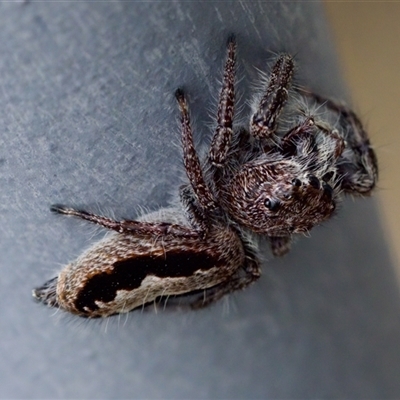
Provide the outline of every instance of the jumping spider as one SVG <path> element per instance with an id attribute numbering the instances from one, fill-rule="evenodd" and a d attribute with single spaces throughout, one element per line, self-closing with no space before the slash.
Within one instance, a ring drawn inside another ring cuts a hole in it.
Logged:
<path id="1" fill-rule="evenodd" d="M 181 115 L 182 144 L 185 167 L 189 183 L 180 188 L 181 207 L 164 209 L 135 221 L 127 220 L 118 221 L 60 205 L 52 206 L 52 211 L 81 218 L 117 232 L 105 238 L 63 269 L 58 276 L 33 291 L 34 297 L 44 303 L 86 317 L 103 317 L 126 312 L 162 298 L 191 294 L 189 304 L 194 308 L 206 306 L 227 294 L 246 287 L 260 277 L 260 268 L 254 236 L 268 237 L 274 255 L 280 256 L 289 251 L 292 234 L 304 233 L 331 217 L 342 194 L 368 195 L 374 187 L 377 177 L 377 160 L 366 133 L 354 112 L 339 104 L 303 89 L 293 89 L 291 85 L 295 66 L 293 58 L 286 53 L 277 57 L 250 120 L 249 130 L 234 128 L 236 42 L 232 36 L 228 41 L 222 88 L 218 105 L 217 124 L 208 155 L 202 164 L 194 147 L 188 106 L 183 90 L 177 89 L 176 95 Z"/>

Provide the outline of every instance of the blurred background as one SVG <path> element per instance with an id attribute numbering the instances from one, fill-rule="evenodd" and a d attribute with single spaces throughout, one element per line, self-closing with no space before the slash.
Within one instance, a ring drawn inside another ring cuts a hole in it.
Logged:
<path id="1" fill-rule="evenodd" d="M 397 268 L 397 275 L 400 281 L 400 216 L 399 209 L 400 187 L 400 66 L 400 48 L 399 44 L 400 32 L 400 2 L 339 2 L 325 1 L 325 6 L 342 68 L 343 75 L 351 93 L 353 107 L 358 112 L 368 129 L 370 137 L 378 155 L 380 170 L 380 177 L 377 190 L 375 195 L 380 203 L 379 209 L 383 220 L 387 237 L 394 263 Z"/>

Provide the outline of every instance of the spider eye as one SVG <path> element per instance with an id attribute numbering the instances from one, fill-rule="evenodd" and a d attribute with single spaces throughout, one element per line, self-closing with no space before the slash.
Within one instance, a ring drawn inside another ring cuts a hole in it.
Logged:
<path id="1" fill-rule="evenodd" d="M 325 182 L 327 182 L 333 177 L 334 173 L 333 171 L 330 171 L 325 174 L 324 175 L 322 179 Z"/>
<path id="2" fill-rule="evenodd" d="M 320 188 L 320 183 L 319 179 L 315 176 L 311 174 L 308 176 L 309 182 L 309 183 L 313 188 L 318 189 Z"/>
<path id="3" fill-rule="evenodd" d="M 322 188 L 323 186 L 324 191 L 324 195 L 326 195 L 330 201 L 331 199 L 332 201 L 333 197 L 334 191 L 332 187 L 329 184 L 323 183 Z"/>
<path id="4" fill-rule="evenodd" d="M 270 198 L 267 198 L 264 203 L 267 208 L 271 211 L 277 211 L 279 207 L 280 204 L 279 201 L 268 199 Z"/>
<path id="5" fill-rule="evenodd" d="M 297 178 L 296 178 L 292 180 L 292 185 L 296 187 L 300 187 L 302 184 L 302 182 Z"/>

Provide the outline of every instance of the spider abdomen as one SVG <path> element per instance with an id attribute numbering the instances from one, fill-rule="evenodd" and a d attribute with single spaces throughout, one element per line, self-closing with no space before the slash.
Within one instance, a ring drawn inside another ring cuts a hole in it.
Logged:
<path id="1" fill-rule="evenodd" d="M 160 297 L 174 296 L 210 288 L 227 280 L 244 264 L 244 251 L 240 240 L 235 232 L 226 228 L 212 230 L 207 238 L 200 242 L 194 238 L 178 238 L 168 235 L 158 238 L 144 237 L 122 234 L 114 234 L 91 248 L 74 262 L 66 266 L 55 280 L 50 281 L 44 287 L 35 290 L 36 297 L 49 304 L 53 302 L 66 311 L 86 317 L 106 317 L 113 314 L 127 312 L 150 303 Z M 45 293 L 53 293 L 53 297 L 47 299 Z"/>

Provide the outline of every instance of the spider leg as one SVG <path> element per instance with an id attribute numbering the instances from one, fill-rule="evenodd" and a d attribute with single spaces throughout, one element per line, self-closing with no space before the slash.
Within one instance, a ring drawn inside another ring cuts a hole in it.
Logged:
<path id="1" fill-rule="evenodd" d="M 337 165 L 340 173 L 343 178 L 341 184 L 344 191 L 355 194 L 368 195 L 375 186 L 378 176 L 378 167 L 376 155 L 371 145 L 367 134 L 361 122 L 355 113 L 345 106 L 323 97 L 305 89 L 298 89 L 299 93 L 310 98 L 319 104 L 323 104 L 329 109 L 339 115 L 341 128 L 343 129 L 346 143 L 346 148 L 350 149 L 352 154 L 349 156 L 344 156 Z"/>
<path id="2" fill-rule="evenodd" d="M 204 212 L 208 213 L 218 208 L 216 201 L 210 189 L 204 179 L 199 159 L 194 146 L 192 131 L 191 127 L 188 106 L 183 91 L 179 88 L 175 93 L 181 113 L 182 141 L 183 152 L 185 169 L 194 193 L 198 201 L 199 205 L 203 208 Z"/>
<path id="3" fill-rule="evenodd" d="M 312 116 L 308 117 L 301 123 L 291 129 L 285 134 L 281 140 L 280 147 L 281 153 L 286 156 L 301 155 L 308 157 L 316 164 L 318 153 L 320 153 L 319 148 L 316 144 L 315 137 L 320 132 L 333 142 L 334 150 L 328 154 L 333 154 L 333 157 L 330 157 L 330 163 L 335 162 L 342 154 L 345 148 L 345 141 L 336 129 L 331 129 L 327 126 L 321 123 L 316 122 Z M 312 163 L 308 163 L 311 165 L 308 167 L 312 169 Z"/>
<path id="4" fill-rule="evenodd" d="M 220 284 L 210 289 L 206 289 L 202 295 L 191 303 L 190 304 L 191 309 L 198 309 L 206 307 L 219 300 L 223 297 L 238 290 L 242 290 L 256 281 L 261 275 L 261 269 L 259 263 L 256 259 L 252 259 L 248 258 L 242 270 L 242 274 L 238 273 L 227 281 Z"/>
<path id="5" fill-rule="evenodd" d="M 309 117 L 304 120 L 301 124 L 297 125 L 288 131 L 282 138 L 280 144 L 280 149 L 282 153 L 286 156 L 292 156 L 297 154 L 297 143 L 301 140 L 305 140 L 313 142 L 313 137 L 315 126 L 313 118 Z M 313 147 L 311 143 L 310 145 L 311 149 Z"/>
<path id="6" fill-rule="evenodd" d="M 275 257 L 280 257 L 286 254 L 290 251 L 292 237 L 290 236 L 287 236 L 283 237 L 268 237 L 268 238 L 272 252 Z"/>
<path id="7" fill-rule="evenodd" d="M 233 125 L 235 96 L 235 68 L 236 46 L 235 38 L 233 36 L 228 39 L 228 52 L 224 70 L 223 85 L 220 94 L 217 115 L 217 126 L 211 145 L 209 155 L 210 161 L 214 166 L 221 167 L 225 162 L 228 152 L 230 148 L 233 134 L 232 123 Z"/>
<path id="8" fill-rule="evenodd" d="M 277 120 L 288 98 L 288 90 L 291 83 L 294 70 L 294 62 L 292 56 L 285 54 L 280 55 L 272 69 L 270 77 L 265 92 L 260 101 L 256 110 L 251 118 L 250 129 L 252 135 L 257 138 L 272 139 L 277 127 Z"/>
<path id="9" fill-rule="evenodd" d="M 180 187 L 180 199 L 187 216 L 189 222 L 193 229 L 197 232 L 203 237 L 207 234 L 209 227 L 209 223 L 207 218 L 201 207 L 199 207 L 195 197 L 189 185 L 184 185 Z"/>
<path id="10" fill-rule="evenodd" d="M 206 307 L 219 300 L 226 295 L 236 291 L 244 289 L 260 278 L 261 274 L 261 269 L 260 264 L 256 256 L 252 250 L 245 248 L 246 257 L 244 266 L 232 277 L 228 280 L 214 287 L 205 290 L 202 295 L 190 303 L 190 307 L 193 309 L 198 309 Z"/>
<path id="11" fill-rule="evenodd" d="M 130 220 L 125 220 L 117 221 L 106 217 L 93 214 L 83 210 L 79 210 L 61 205 L 54 205 L 50 208 L 52 212 L 60 214 L 74 216 L 96 224 L 108 229 L 116 231 L 119 233 L 136 235 L 139 236 L 152 236 L 156 237 L 159 236 L 172 235 L 176 237 L 198 238 L 199 234 L 193 230 L 187 227 L 175 224 L 167 223 L 154 223 Z"/>

